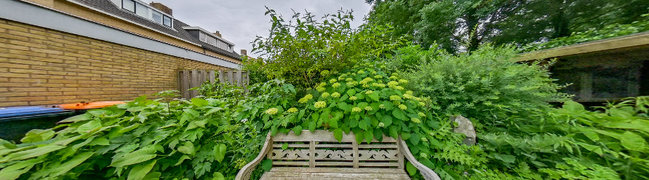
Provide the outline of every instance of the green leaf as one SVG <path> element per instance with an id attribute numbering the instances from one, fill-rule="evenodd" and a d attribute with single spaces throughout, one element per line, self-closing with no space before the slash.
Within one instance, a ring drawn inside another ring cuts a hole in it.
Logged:
<path id="1" fill-rule="evenodd" d="M 21 139 L 21 142 L 26 143 L 34 142 L 38 142 L 51 139 L 55 134 L 55 132 L 51 129 L 44 130 L 40 129 L 33 129 L 29 131 L 24 135 L 26 136 Z"/>
<path id="2" fill-rule="evenodd" d="M 0 177 L 2 177 L 2 179 L 10 180 L 14 180 L 21 176 L 23 174 L 30 170 L 39 160 L 37 159 L 29 159 L 31 160 L 22 161 L 12 165 L 4 168 L 0 170 Z"/>
<path id="3" fill-rule="evenodd" d="M 156 151 L 154 146 L 147 146 L 136 151 L 129 153 L 125 154 L 117 155 L 114 156 L 110 165 L 110 166 L 115 167 L 121 167 L 125 166 L 139 163 L 147 161 L 157 157 Z"/>
<path id="4" fill-rule="evenodd" d="M 566 101 L 563 106 L 563 108 L 572 112 L 576 112 L 583 111 L 585 110 L 583 106 L 579 103 L 572 101 Z"/>
<path id="5" fill-rule="evenodd" d="M 96 119 L 88 122 L 78 127 L 76 131 L 81 134 L 83 134 L 93 130 L 98 129 L 102 127 L 101 122 L 101 121 Z"/>
<path id="6" fill-rule="evenodd" d="M 630 131 L 626 131 L 622 134 L 622 138 L 620 139 L 621 143 L 622 146 L 629 150 L 634 151 L 643 151 L 647 150 L 647 143 L 642 136 L 638 135 L 637 134 Z"/>
<path id="7" fill-rule="evenodd" d="M 408 119 L 405 114 L 404 114 L 402 110 L 398 109 L 393 109 L 392 114 L 395 118 L 406 121 L 407 119 L 408 121 Z"/>
<path id="8" fill-rule="evenodd" d="M 342 141 L 343 133 L 341 129 L 335 129 L 333 132 L 335 139 L 339 141 L 340 142 Z"/>
<path id="9" fill-rule="evenodd" d="M 213 175 L 213 179 L 211 180 L 225 180 L 225 178 L 223 174 L 219 172 L 215 172 Z"/>
<path id="10" fill-rule="evenodd" d="M 418 171 L 418 169 L 409 162 L 406 162 L 406 169 L 407 171 L 410 176 L 414 176 Z"/>
<path id="11" fill-rule="evenodd" d="M 390 126 L 389 129 L 389 133 L 390 137 L 397 139 L 399 136 L 398 131 L 396 126 Z"/>
<path id="12" fill-rule="evenodd" d="M 360 121 L 359 124 L 359 128 L 363 129 L 364 130 L 368 130 L 370 127 L 371 123 L 370 119 L 366 118 L 362 118 L 364 119 Z"/>
<path id="13" fill-rule="evenodd" d="M 207 105 L 210 103 L 206 100 L 201 98 L 193 98 L 191 99 L 192 105 L 199 107 L 202 107 Z"/>
<path id="14" fill-rule="evenodd" d="M 215 158 L 218 162 L 222 162 L 225 157 L 227 150 L 227 146 L 224 144 L 217 144 L 215 148 Z"/>
<path id="15" fill-rule="evenodd" d="M 61 121 L 58 122 L 60 123 L 72 123 L 77 122 L 90 120 L 92 117 L 92 115 L 88 113 L 83 113 L 85 114 L 82 114 L 70 117 L 65 119 Z"/>
<path id="16" fill-rule="evenodd" d="M 386 116 L 382 116 L 380 120 L 384 123 L 384 127 L 389 127 L 392 123 L 392 117 L 388 115 L 384 115 Z"/>
<path id="17" fill-rule="evenodd" d="M 32 149 L 20 151 L 13 153 L 10 154 L 1 159 L 0 158 L 0 163 L 2 163 L 10 161 L 21 160 L 40 156 L 61 149 L 65 148 L 67 146 L 56 144 L 49 144 L 44 146 L 43 146 Z"/>
<path id="18" fill-rule="evenodd" d="M 283 143 L 281 148 L 283 149 L 281 150 L 285 150 L 288 149 L 288 143 Z"/>
<path id="19" fill-rule="evenodd" d="M 128 175 L 128 180 L 142 180 L 152 169 L 156 162 L 156 160 L 154 160 L 150 162 L 145 164 L 140 164 L 132 168 Z"/>
<path id="20" fill-rule="evenodd" d="M 296 126 L 292 129 L 295 134 L 295 135 L 299 136 L 302 132 L 303 128 L 301 125 L 298 125 Z"/>
<path id="21" fill-rule="evenodd" d="M 515 162 L 516 157 L 512 155 L 504 154 L 494 153 L 492 154 L 491 155 L 491 156 L 508 164 L 511 164 Z"/>
<path id="22" fill-rule="evenodd" d="M 177 150 L 182 153 L 190 155 L 193 155 L 195 150 L 194 146 L 192 142 L 186 141 L 183 146 L 178 147 Z"/>
<path id="23" fill-rule="evenodd" d="M 261 166 L 264 171 L 269 171 L 272 167 L 272 160 L 270 159 L 266 159 L 261 162 Z"/>
<path id="24" fill-rule="evenodd" d="M 371 98 L 370 99 L 374 100 L 375 101 L 380 101 L 379 94 L 377 93 L 373 93 L 367 96 Z"/>

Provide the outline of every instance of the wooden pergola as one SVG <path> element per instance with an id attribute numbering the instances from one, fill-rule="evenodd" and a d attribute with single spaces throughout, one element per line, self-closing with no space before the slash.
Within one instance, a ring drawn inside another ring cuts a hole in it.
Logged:
<path id="1" fill-rule="evenodd" d="M 544 61 L 554 59 L 558 60 L 551 67 L 552 76 L 557 79 L 560 84 L 573 84 L 564 89 L 568 93 L 576 94 L 575 100 L 582 102 L 602 102 L 621 99 L 620 98 L 644 95 L 649 95 L 649 32 L 642 32 L 629 35 L 593 41 L 566 46 L 520 54 L 515 60 L 519 62 Z"/>

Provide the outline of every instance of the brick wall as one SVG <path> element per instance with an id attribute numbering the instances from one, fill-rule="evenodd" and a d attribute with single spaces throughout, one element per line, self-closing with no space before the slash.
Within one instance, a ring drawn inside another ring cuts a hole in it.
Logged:
<path id="1" fill-rule="evenodd" d="M 6 20 L 0 19 L 0 107 L 32 105 L 45 105 L 67 103 L 73 103 L 84 101 L 129 100 L 142 95 L 148 95 L 164 90 L 177 89 L 177 71 L 184 69 L 227 69 L 218 66 L 125 46 L 56 31 Z"/>

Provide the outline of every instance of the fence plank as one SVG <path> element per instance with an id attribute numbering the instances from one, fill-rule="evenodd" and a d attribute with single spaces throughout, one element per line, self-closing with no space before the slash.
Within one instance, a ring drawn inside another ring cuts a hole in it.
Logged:
<path id="1" fill-rule="evenodd" d="M 224 83 L 224 71 L 223 70 L 219 70 L 219 75 L 218 73 L 219 81 L 220 83 Z"/>
<path id="2" fill-rule="evenodd" d="M 183 98 L 189 99 L 190 97 L 191 99 L 191 95 L 188 90 L 190 87 L 190 77 L 189 70 L 183 70 L 182 77 L 183 83 L 182 81 L 182 86 L 181 90 L 183 94 Z"/>
<path id="3" fill-rule="evenodd" d="M 207 81 L 211 82 L 215 82 L 217 77 L 220 83 L 226 83 L 238 86 L 243 87 L 244 91 L 248 92 L 247 86 L 249 82 L 249 76 L 247 72 L 239 70 L 232 70 L 228 71 L 220 70 L 218 72 L 214 70 L 198 70 L 180 70 L 178 73 L 178 87 L 181 94 L 182 98 L 189 99 L 198 95 L 199 95 L 199 92 L 194 90 L 190 91 L 189 89 L 196 87 L 200 87 L 203 83 Z"/>
<path id="4" fill-rule="evenodd" d="M 213 70 L 209 70 L 209 78 L 208 78 L 210 82 L 210 83 L 214 83 L 215 81 L 215 71 Z"/>

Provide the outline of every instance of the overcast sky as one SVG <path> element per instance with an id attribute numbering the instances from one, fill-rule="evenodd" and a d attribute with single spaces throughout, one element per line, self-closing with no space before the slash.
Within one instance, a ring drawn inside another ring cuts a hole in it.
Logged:
<path id="1" fill-rule="evenodd" d="M 235 43 L 235 50 L 238 54 L 240 49 L 247 49 L 249 53 L 252 48 L 251 42 L 258 35 L 266 37 L 271 24 L 268 16 L 264 15 L 266 6 L 275 10 L 287 19 L 293 14 L 291 9 L 300 12 L 308 11 L 320 17 L 324 14 L 330 14 L 334 13 L 341 8 L 345 10 L 353 10 L 354 19 L 353 26 L 356 27 L 363 23 L 364 18 L 370 10 L 370 5 L 363 0 L 153 0 L 153 1 L 162 3 L 172 9 L 174 18 L 178 19 L 192 26 L 199 26 L 211 32 L 218 30 L 225 39 Z M 152 0 L 144 0 L 148 3 Z"/>

